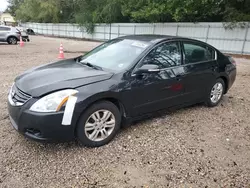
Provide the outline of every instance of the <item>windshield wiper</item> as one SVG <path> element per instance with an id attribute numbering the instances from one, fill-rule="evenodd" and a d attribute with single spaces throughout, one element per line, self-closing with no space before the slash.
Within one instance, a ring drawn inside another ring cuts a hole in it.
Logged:
<path id="1" fill-rule="evenodd" d="M 97 70 L 103 70 L 101 67 L 88 62 L 83 62 L 85 61 L 82 62 L 80 61 L 78 62 L 84 65 L 88 66 Z"/>

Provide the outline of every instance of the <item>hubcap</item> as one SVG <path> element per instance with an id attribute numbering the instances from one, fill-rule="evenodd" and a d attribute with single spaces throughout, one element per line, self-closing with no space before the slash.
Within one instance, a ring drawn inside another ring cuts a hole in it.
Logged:
<path id="1" fill-rule="evenodd" d="M 223 85 L 220 83 L 216 83 L 213 87 L 211 91 L 211 95 L 210 96 L 211 102 L 216 103 L 221 99 L 223 92 Z"/>
<path id="2" fill-rule="evenodd" d="M 114 129 L 115 125 L 115 118 L 113 114 L 113 113 L 108 110 L 99 110 L 90 115 L 87 121 L 86 120 L 84 131 L 85 129 L 85 134 L 87 137 L 89 139 L 93 141 L 101 141 L 105 139 L 109 136 L 110 136 Z"/>
<path id="3" fill-rule="evenodd" d="M 15 44 L 16 43 L 16 39 L 14 38 L 10 38 L 10 42 L 11 44 Z"/>

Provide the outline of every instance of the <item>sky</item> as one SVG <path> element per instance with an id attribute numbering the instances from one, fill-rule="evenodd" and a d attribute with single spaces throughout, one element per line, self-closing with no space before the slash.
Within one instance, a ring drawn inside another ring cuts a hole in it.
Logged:
<path id="1" fill-rule="evenodd" d="M 0 11 L 4 11 L 7 7 L 8 3 L 7 4 L 7 0 L 0 0 Z"/>

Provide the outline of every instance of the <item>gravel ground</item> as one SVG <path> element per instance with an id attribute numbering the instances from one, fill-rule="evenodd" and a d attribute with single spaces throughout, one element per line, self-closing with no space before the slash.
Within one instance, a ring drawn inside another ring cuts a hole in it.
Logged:
<path id="1" fill-rule="evenodd" d="M 14 78 L 28 68 L 56 60 L 58 53 L 58 47 L 62 40 L 65 50 L 72 53 L 65 53 L 66 58 L 76 56 L 96 46 L 98 42 L 89 42 L 32 36 L 31 42 L 26 44 L 24 48 L 4 44 L 0 44 L 0 103 L 0 187 L 16 188 L 53 187 L 134 187 L 242 187 L 250 187 L 250 103 L 250 89 L 249 85 L 250 73 L 250 61 L 243 59 L 237 59 L 238 67 L 237 81 L 217 108 L 207 108 L 201 105 L 183 109 L 143 121 L 123 129 L 111 143 L 102 147 L 92 149 L 81 147 L 76 142 L 56 144 L 43 144 L 28 140 L 16 132 L 12 127 L 7 115 L 7 93 Z"/>

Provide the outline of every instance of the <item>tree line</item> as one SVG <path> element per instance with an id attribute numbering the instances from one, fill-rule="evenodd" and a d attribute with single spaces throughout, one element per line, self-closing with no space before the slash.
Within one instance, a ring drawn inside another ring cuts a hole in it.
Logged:
<path id="1" fill-rule="evenodd" d="M 27 22 L 61 23 L 77 23 L 86 27 L 91 32 L 95 23 L 123 23 L 127 22 L 138 23 L 151 22 L 149 23 L 164 22 L 229 22 L 234 23 L 239 22 L 250 21 L 250 0 L 9 0 L 9 5 L 7 9 L 18 21 Z"/>

